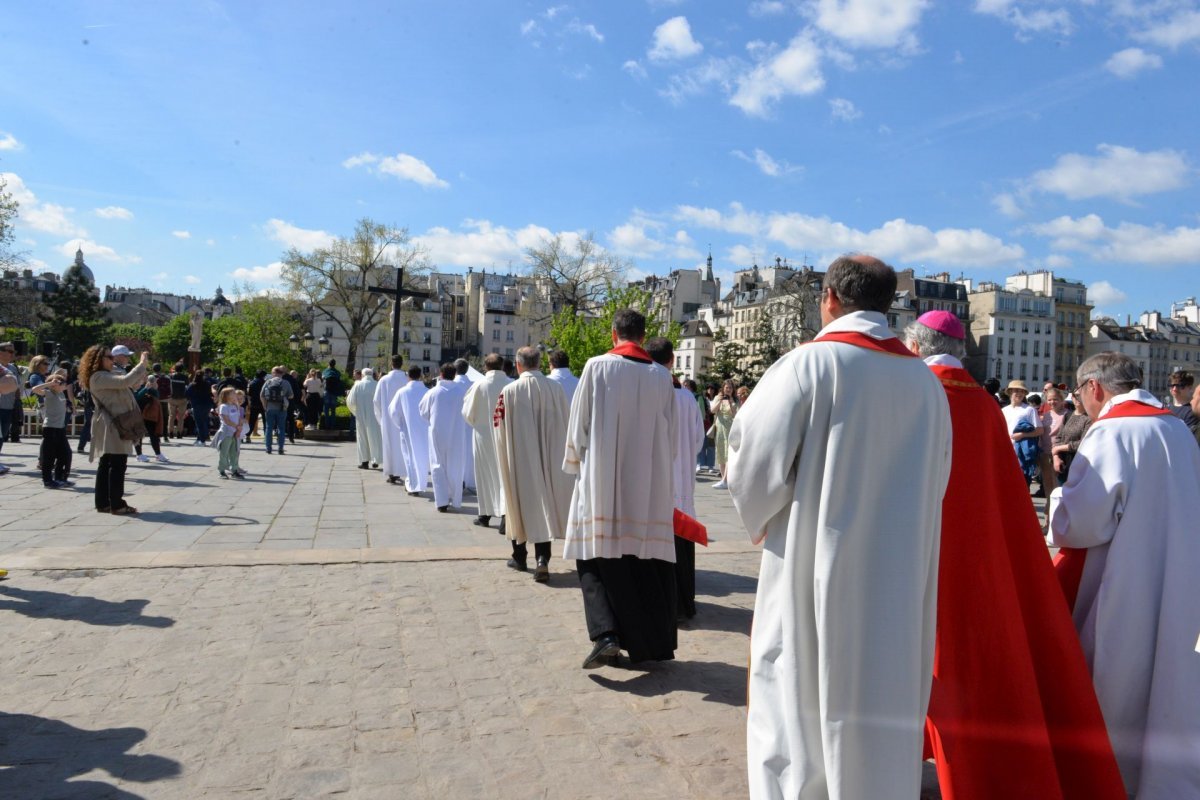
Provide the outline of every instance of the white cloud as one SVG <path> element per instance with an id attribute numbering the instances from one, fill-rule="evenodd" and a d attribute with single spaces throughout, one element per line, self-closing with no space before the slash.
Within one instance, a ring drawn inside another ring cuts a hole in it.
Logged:
<path id="1" fill-rule="evenodd" d="M 1073 261 L 1069 257 L 1058 254 L 1052 254 L 1044 259 L 1045 266 L 1051 269 L 1062 269 L 1072 266 Z"/>
<path id="2" fill-rule="evenodd" d="M 693 259 L 701 257 L 699 251 L 695 249 L 694 242 L 685 230 L 680 229 L 668 235 L 666 222 L 652 217 L 636 209 L 629 220 L 613 229 L 607 237 L 613 251 L 619 254 L 635 258 L 662 258 Z"/>
<path id="3" fill-rule="evenodd" d="M 303 251 L 307 251 L 330 246 L 334 240 L 334 236 L 322 230 L 312 230 L 300 228 L 282 220 L 273 218 L 266 223 L 265 230 L 268 237 L 287 247 Z"/>
<path id="4" fill-rule="evenodd" d="M 520 26 L 520 33 L 525 36 L 534 35 L 540 33 L 541 31 L 540 27 L 536 20 L 530 19 L 523 22 Z"/>
<path id="5" fill-rule="evenodd" d="M 842 98 L 834 98 L 829 101 L 831 112 L 831 116 L 835 119 L 845 121 L 852 121 L 861 117 L 862 113 L 850 100 Z"/>
<path id="6" fill-rule="evenodd" d="M 1163 65 L 1163 59 L 1156 54 L 1147 53 L 1139 48 L 1127 48 L 1112 55 L 1105 63 L 1105 68 L 1114 75 L 1126 79 L 1131 78 L 1143 71 L 1149 69 L 1160 69 Z"/>
<path id="7" fill-rule="evenodd" d="M 992 201 L 993 206 L 1003 215 L 1012 218 L 1018 218 L 1024 216 L 1025 211 L 1021 208 L 1013 194 L 1009 193 L 1002 193 L 995 196 Z"/>
<path id="8" fill-rule="evenodd" d="M 212 238 L 210 238 L 205 241 L 206 245 L 211 246 L 215 246 L 216 244 L 216 240 Z"/>
<path id="9" fill-rule="evenodd" d="M 539 244 L 545 239 L 554 235 L 549 229 L 531 224 L 515 230 L 484 220 L 466 219 L 457 231 L 439 226 L 431 228 L 424 233 L 413 237 L 413 242 L 425 249 L 431 262 L 443 266 L 505 267 L 510 263 L 516 265 L 523 262 L 525 249 Z M 577 232 L 562 232 L 566 245 L 571 246 L 581 238 Z"/>
<path id="10" fill-rule="evenodd" d="M 653 44 L 647 55 L 650 60 L 660 62 L 684 59 L 699 54 L 704 47 L 692 37 L 691 29 L 686 16 L 677 16 L 666 21 L 655 29 Z"/>
<path id="11" fill-rule="evenodd" d="M 732 155 L 757 166 L 762 173 L 771 177 L 779 177 L 784 175 L 802 171 L 802 167 L 793 166 L 785 160 L 781 161 L 776 160 L 763 150 L 757 148 L 753 151 L 753 155 L 749 155 L 740 150 L 732 150 Z"/>
<path id="12" fill-rule="evenodd" d="M 820 68 L 821 50 L 812 39 L 802 34 L 794 38 L 784 50 L 771 54 L 758 63 L 753 69 L 737 78 L 737 89 L 729 102 L 751 116 L 767 116 L 778 101 L 786 96 L 815 94 L 824 87 L 825 81 Z"/>
<path id="13" fill-rule="evenodd" d="M 646 70 L 637 60 L 627 60 L 622 66 L 622 70 L 639 80 L 643 80 L 649 76 Z"/>
<path id="14" fill-rule="evenodd" d="M 781 14 L 786 12 L 787 8 L 785 4 L 779 0 L 755 0 L 750 5 L 748 10 L 750 15 L 756 17 L 768 16 Z"/>
<path id="15" fill-rule="evenodd" d="M 1026 40 L 1033 34 L 1049 34 L 1061 36 L 1068 36 L 1073 32 L 1074 26 L 1069 12 L 1064 8 L 1032 7 L 1037 4 L 1028 0 L 976 0 L 975 12 L 996 17 L 1005 21 L 1015 28 L 1017 39 Z"/>
<path id="16" fill-rule="evenodd" d="M 166 272 L 159 272 L 150 277 L 151 279 L 157 282 L 161 283 L 165 281 L 170 275 Z"/>
<path id="17" fill-rule="evenodd" d="M 69 218 L 75 209 L 56 204 L 41 202 L 16 173 L 4 172 L 0 174 L 0 179 L 5 185 L 5 189 L 19 205 L 18 225 L 58 236 L 83 238 L 88 235 L 87 231 Z"/>
<path id="18" fill-rule="evenodd" d="M 187 275 L 184 279 L 185 283 L 192 285 L 199 285 L 203 282 L 199 277 L 192 275 Z"/>
<path id="19" fill-rule="evenodd" d="M 900 219 L 891 220 L 872 230 L 863 231 L 825 217 L 817 217 L 796 213 L 773 212 L 765 215 L 747 211 L 739 204 L 733 203 L 728 214 L 712 209 L 681 206 L 676 209 L 676 217 L 695 225 L 775 241 L 794 249 L 820 253 L 830 257 L 850 251 L 867 252 L 883 258 L 909 262 L 943 264 L 947 266 L 986 267 L 1006 265 L 1019 261 L 1026 254 L 1021 246 L 1007 243 L 979 229 L 948 228 L 935 230 Z"/>
<path id="20" fill-rule="evenodd" d="M 588 23 L 584 23 L 577 19 L 574 19 L 565 26 L 567 32 L 585 36 L 590 38 L 599 43 L 604 43 L 605 37 L 597 29 L 594 24 Z"/>
<path id="21" fill-rule="evenodd" d="M 191 238 L 191 232 L 184 230 L 176 230 L 171 232 L 171 235 L 176 238 L 185 240 Z"/>
<path id="22" fill-rule="evenodd" d="M 15 151 L 16 150 L 22 149 L 23 145 L 10 133 L 0 131 L 0 151 L 11 150 Z"/>
<path id="23" fill-rule="evenodd" d="M 1176 49 L 1186 44 L 1200 40 L 1200 10 L 1189 10 L 1181 9 L 1169 19 L 1159 22 L 1135 34 L 1136 39 L 1149 43 L 1172 49 Z"/>
<path id="24" fill-rule="evenodd" d="M 130 210 L 119 206 L 109 206 L 95 209 L 93 213 L 97 216 L 103 219 L 116 220 L 129 220 L 133 219 L 134 215 Z"/>
<path id="25" fill-rule="evenodd" d="M 738 73 L 745 69 L 745 62 L 735 58 L 709 58 L 696 66 L 670 76 L 667 87 L 658 92 L 674 104 L 680 104 L 685 98 L 705 92 L 709 86 L 715 85 L 728 93 L 732 92 Z"/>
<path id="26" fill-rule="evenodd" d="M 1115 227 L 1106 226 L 1099 215 L 1091 214 L 1078 218 L 1062 216 L 1048 222 L 1029 226 L 1035 234 L 1049 238 L 1054 249 L 1085 253 L 1098 260 L 1120 263 L 1153 266 L 1187 264 L 1200 262 L 1200 227 L 1179 226 L 1171 229 L 1161 225 L 1152 226 L 1123 222 Z"/>
<path id="27" fill-rule="evenodd" d="M 1067 154 L 1060 157 L 1052 168 L 1034 173 L 1029 184 L 1040 191 L 1063 195 L 1074 200 L 1101 197 L 1128 202 L 1134 197 L 1177 189 L 1187 184 L 1187 179 L 1192 171 L 1182 153 L 1167 149 L 1144 153 L 1132 148 L 1101 143 L 1096 157 L 1077 154 Z"/>
<path id="28" fill-rule="evenodd" d="M 748 246 L 741 244 L 737 244 L 726 249 L 726 260 L 737 265 L 747 266 L 756 263 L 758 258 L 758 251 Z M 731 285 L 732 281 L 722 281 L 727 285 Z"/>
<path id="29" fill-rule="evenodd" d="M 1109 306 L 1118 305 L 1126 302 L 1128 298 L 1127 294 L 1114 286 L 1109 281 L 1099 280 L 1088 286 L 1088 298 L 1095 306 Z"/>
<path id="30" fill-rule="evenodd" d="M 55 248 L 57 252 L 69 258 L 74 258 L 77 249 L 82 249 L 86 261 L 98 260 L 119 263 L 137 263 L 141 261 L 140 257 L 133 255 L 123 256 L 117 253 L 113 248 L 85 239 L 74 239 L 61 244 Z"/>
<path id="31" fill-rule="evenodd" d="M 348 169 L 364 166 L 370 171 L 376 174 L 390 175 L 397 178 L 414 182 L 425 187 L 448 188 L 450 184 L 437 176 L 433 169 L 423 161 L 409 154 L 399 153 L 394 156 L 380 156 L 367 152 L 343 160 L 342 166 Z"/>
<path id="32" fill-rule="evenodd" d="M 929 0 L 810 0 L 810 11 L 818 28 L 854 48 L 899 48 L 908 53 L 919 48 L 915 31 L 925 10 L 930 6 Z"/>
<path id="33" fill-rule="evenodd" d="M 231 276 L 238 281 L 248 281 L 255 284 L 278 284 L 281 279 L 282 262 L 274 262 L 264 266 L 256 266 L 245 268 L 238 268 L 232 271 Z"/>

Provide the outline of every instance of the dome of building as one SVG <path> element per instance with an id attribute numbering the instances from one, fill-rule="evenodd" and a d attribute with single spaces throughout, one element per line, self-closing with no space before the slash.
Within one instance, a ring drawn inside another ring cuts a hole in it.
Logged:
<path id="1" fill-rule="evenodd" d="M 85 278 L 94 288 L 95 284 L 95 278 L 91 269 L 86 265 L 81 248 L 76 251 L 74 263 L 66 272 L 64 278 L 72 274 L 78 274 Z"/>
<path id="2" fill-rule="evenodd" d="M 218 286 L 213 300 L 211 301 L 211 305 L 215 307 L 220 306 L 231 308 L 232 305 L 223 294 L 222 287 Z"/>

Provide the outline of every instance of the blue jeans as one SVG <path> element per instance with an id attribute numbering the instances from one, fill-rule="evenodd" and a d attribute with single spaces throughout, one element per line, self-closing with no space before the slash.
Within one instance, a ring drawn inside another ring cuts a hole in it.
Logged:
<path id="1" fill-rule="evenodd" d="M 327 391 L 324 395 L 324 399 L 321 420 L 322 425 L 328 428 L 332 428 L 336 417 L 336 409 L 338 405 L 338 395 Z"/>
<path id="2" fill-rule="evenodd" d="M 213 407 L 207 407 L 197 408 L 193 407 L 193 418 L 197 439 L 203 443 L 207 444 L 209 439 L 210 414 Z"/>
<path id="3" fill-rule="evenodd" d="M 79 429 L 77 450 L 82 453 L 86 450 L 91 438 L 91 424 L 94 413 L 94 409 L 89 406 L 84 406 L 84 420 L 80 431 Z"/>
<path id="4" fill-rule="evenodd" d="M 704 443 L 698 455 L 698 466 L 702 468 L 708 468 L 710 469 L 715 467 L 715 445 L 711 438 L 705 437 Z"/>
<path id="5" fill-rule="evenodd" d="M 287 411 L 283 408 L 273 408 L 267 407 L 264 412 L 265 426 L 265 439 L 266 449 L 268 453 L 272 452 L 272 436 L 277 437 L 278 449 L 282 453 L 284 449 L 284 438 L 287 428 Z"/>

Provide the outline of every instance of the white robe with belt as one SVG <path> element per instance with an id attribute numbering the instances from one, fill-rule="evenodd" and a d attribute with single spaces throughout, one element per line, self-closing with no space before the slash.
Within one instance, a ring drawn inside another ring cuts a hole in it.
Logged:
<path id="1" fill-rule="evenodd" d="M 472 437 L 469 430 L 465 438 L 464 453 L 464 481 L 466 488 L 472 492 L 476 492 L 476 483 Z M 465 391 L 469 391 L 475 383 L 468 374 L 456 375 L 455 383 L 463 386 Z"/>
<path id="2" fill-rule="evenodd" d="M 430 458 L 430 471 L 435 505 L 440 508 L 448 505 L 457 508 L 462 506 L 464 457 L 467 428 L 462 416 L 462 408 L 466 387 L 451 380 L 439 379 L 436 386 L 425 395 L 419 406 L 420 415 L 427 421 Z"/>
<path id="3" fill-rule="evenodd" d="M 1200 611 L 1200 449 L 1185 424 L 1173 415 L 1104 419 L 1106 411 L 1131 400 L 1162 407 L 1148 392 L 1138 390 L 1113 398 L 1081 441 L 1066 483 L 1051 494 L 1049 512 L 1049 542 L 1062 547 L 1087 549 L 1073 615 L 1126 790 L 1140 800 L 1171 800 L 1200 797 Z"/>
<path id="4" fill-rule="evenodd" d="M 480 516 L 502 516 L 506 513 L 494 432 L 495 427 L 494 414 L 501 390 L 511 382 L 502 370 L 491 370 L 468 390 L 463 405 L 463 418 L 472 429 L 471 438 L 473 450 L 475 481 Z"/>
<path id="5" fill-rule="evenodd" d="M 347 394 L 346 403 L 349 410 L 356 417 L 357 443 L 357 454 L 359 463 L 372 462 L 377 464 L 382 462 L 381 427 L 375 415 L 374 399 L 378 389 L 378 381 L 364 378 L 354 384 Z"/>
<path id="6" fill-rule="evenodd" d="M 694 487 L 696 482 L 695 469 L 698 454 L 703 444 L 705 431 L 701 414 L 695 396 L 685 388 L 675 388 L 676 420 L 679 430 L 673 466 L 674 484 L 674 506 L 690 516 L 695 517 Z"/>
<path id="7" fill-rule="evenodd" d="M 747 738 L 751 798 L 831 798 L 835 800 L 911 800 L 919 794 L 924 723 L 932 678 L 942 500 L 949 476 L 952 444 L 948 404 L 941 384 L 921 360 L 819 339 L 831 331 L 855 332 L 877 339 L 893 339 L 882 313 L 857 311 L 833 321 L 814 342 L 797 347 L 769 368 L 732 423 L 728 481 L 735 509 L 754 542 L 764 542 L 752 630 Z"/>
<path id="8" fill-rule="evenodd" d="M 380 463 L 384 477 L 404 477 L 406 473 L 404 456 L 401 442 L 400 429 L 390 415 L 389 410 L 396 393 L 408 382 L 407 376 L 402 370 L 394 369 L 379 379 L 373 402 L 375 413 L 381 429 L 381 439 L 382 459 Z"/>
<path id="9" fill-rule="evenodd" d="M 421 416 L 419 411 L 420 403 L 428 391 L 422 381 L 410 381 L 396 393 L 389 408 L 389 416 L 399 430 L 401 446 L 405 461 L 406 489 L 411 493 L 425 491 L 429 470 L 428 433 L 428 424 Z"/>
<path id="10" fill-rule="evenodd" d="M 672 464 L 678 432 L 675 419 L 674 391 L 668 370 L 656 364 L 639 362 L 617 355 L 607 354 L 587 360 L 571 407 L 563 470 L 579 476 L 572 497 L 563 558 L 572 559 L 619 558 L 625 555 L 658 559 L 671 563 L 675 561 Z"/>
<path id="11" fill-rule="evenodd" d="M 506 511 L 506 531 L 508 538 L 517 543 L 545 543 L 564 535 L 574 479 L 561 469 L 568 419 L 568 406 L 565 396 L 557 386 L 538 370 L 521 372 L 517 380 L 504 387 L 497 402 L 495 436 Z"/>

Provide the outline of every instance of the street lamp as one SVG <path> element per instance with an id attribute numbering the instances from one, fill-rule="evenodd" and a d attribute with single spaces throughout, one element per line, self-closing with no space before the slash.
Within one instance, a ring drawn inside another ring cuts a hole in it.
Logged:
<path id="1" fill-rule="evenodd" d="M 294 352 L 298 352 L 300 349 L 300 338 L 295 334 L 291 334 L 288 339 L 289 349 Z"/>
<path id="2" fill-rule="evenodd" d="M 318 340 L 319 353 L 323 358 L 329 355 L 331 351 L 331 346 L 328 338 L 323 335 Z"/>

